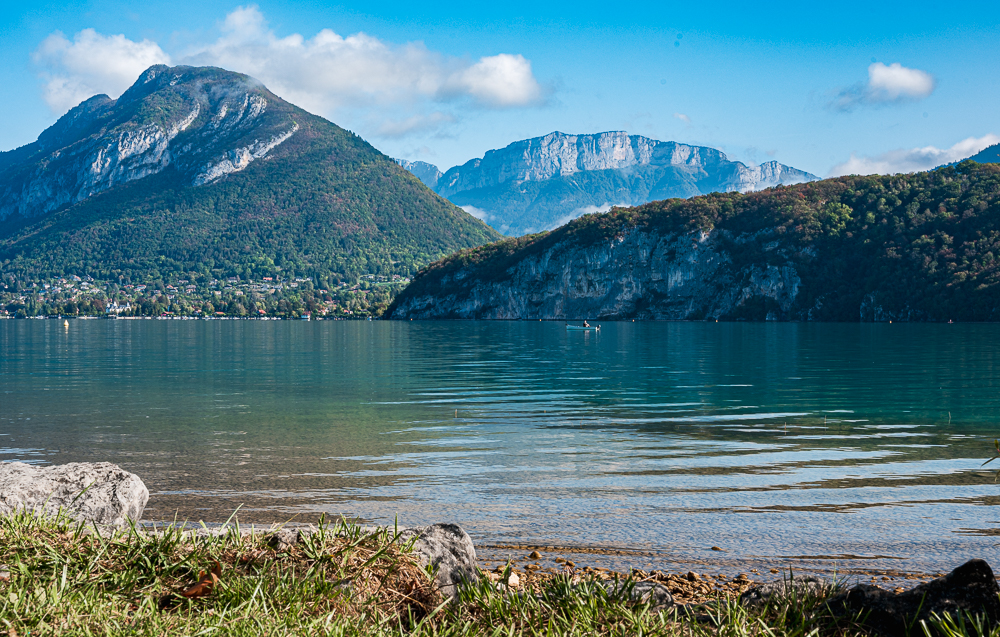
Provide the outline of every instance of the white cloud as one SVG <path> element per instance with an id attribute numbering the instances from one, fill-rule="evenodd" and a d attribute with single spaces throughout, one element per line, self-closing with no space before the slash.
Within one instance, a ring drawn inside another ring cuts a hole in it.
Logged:
<path id="1" fill-rule="evenodd" d="M 460 206 L 464 211 L 480 220 L 487 223 L 492 216 L 488 211 L 469 205 Z"/>
<path id="2" fill-rule="evenodd" d="M 869 68 L 869 82 L 870 98 L 879 101 L 890 102 L 902 99 L 919 99 L 927 97 L 935 90 L 935 79 L 928 73 L 921 70 L 907 68 L 896 62 L 888 66 L 881 63 L 873 63 Z"/>
<path id="3" fill-rule="evenodd" d="M 483 58 L 474 63 L 432 51 L 419 42 L 396 46 L 364 33 L 343 36 L 325 28 L 310 39 L 298 34 L 280 38 L 268 28 L 263 14 L 253 6 L 238 8 L 229 14 L 221 27 L 223 34 L 216 42 L 188 54 L 183 61 L 194 64 L 210 64 L 252 75 L 280 95 L 310 110 L 327 113 L 344 106 L 401 105 L 412 106 L 423 101 L 443 102 L 466 98 L 480 106 L 499 108 L 527 106 L 541 102 L 543 90 L 531 71 L 531 63 L 519 55 L 502 54 Z"/>
<path id="4" fill-rule="evenodd" d="M 865 175 L 872 174 L 887 174 L 906 173 L 927 170 L 949 163 L 959 161 L 977 153 L 988 146 L 1000 143 L 1000 137 L 992 133 L 979 138 L 970 137 L 946 149 L 941 149 L 931 146 L 920 148 L 893 150 L 874 157 L 859 157 L 852 153 L 849 160 L 832 168 L 829 176 L 833 177 L 851 174 Z"/>
<path id="5" fill-rule="evenodd" d="M 542 96 L 542 89 L 534 77 L 530 62 L 520 55 L 501 54 L 494 56 L 481 58 L 477 63 L 462 71 L 454 73 L 447 80 L 443 93 L 453 92 L 457 94 L 467 93 L 483 104 L 495 107 L 506 107 L 527 105 L 539 102 Z"/>
<path id="6" fill-rule="evenodd" d="M 72 42 L 60 33 L 52 33 L 34 53 L 45 84 L 45 96 L 52 109 L 60 113 L 92 95 L 103 92 L 117 98 L 148 66 L 159 62 L 217 66 L 253 76 L 278 95 L 310 111 L 340 120 L 352 108 L 355 122 L 363 120 L 369 133 L 390 138 L 434 130 L 458 120 L 457 116 L 440 111 L 443 103 L 457 109 L 468 107 L 499 109 L 525 107 L 543 103 L 546 92 L 532 72 L 531 62 L 520 55 L 503 53 L 474 60 L 444 55 L 418 42 L 394 45 L 362 32 L 346 36 L 324 28 L 310 38 L 297 34 L 279 37 L 268 25 L 264 15 L 253 5 L 232 10 L 219 25 L 220 36 L 170 57 L 154 41 L 133 42 L 122 35 L 105 36 L 89 28 L 75 35 Z"/>
<path id="7" fill-rule="evenodd" d="M 691 124 L 691 120 L 690 117 L 685 114 L 681 113 L 674 113 L 673 117 L 678 119 L 684 122 L 689 125 Z"/>
<path id="8" fill-rule="evenodd" d="M 627 207 L 628 203 L 613 204 L 605 203 L 599 206 L 593 205 L 580 207 L 573 210 L 570 214 L 571 216 L 561 223 L 565 223 L 572 219 L 586 214 L 603 213 L 608 211 L 613 207 Z"/>
<path id="9" fill-rule="evenodd" d="M 591 205 L 579 207 L 566 214 L 541 228 L 530 228 L 524 233 L 529 234 L 534 232 L 551 230 L 562 226 L 579 217 L 587 214 L 602 213 L 607 212 L 614 207 L 628 207 L 627 203 L 612 204 L 608 203 L 598 205 Z"/>
<path id="10" fill-rule="evenodd" d="M 135 42 L 122 35 L 105 36 L 92 29 L 86 29 L 76 34 L 71 42 L 60 32 L 56 32 L 45 38 L 33 54 L 33 59 L 40 69 L 40 75 L 44 82 L 43 97 L 53 112 L 60 115 L 89 97 L 103 92 L 115 98 L 126 90 L 146 68 L 155 64 L 170 64 L 171 59 L 156 43 L 146 40 Z"/>
<path id="11" fill-rule="evenodd" d="M 932 94 L 936 85 L 934 77 L 926 71 L 904 67 L 898 62 L 888 66 L 877 61 L 868 67 L 868 84 L 858 84 L 841 90 L 829 105 L 832 109 L 840 111 L 849 111 L 859 106 L 870 105 L 887 105 L 915 101 L 926 98 Z"/>

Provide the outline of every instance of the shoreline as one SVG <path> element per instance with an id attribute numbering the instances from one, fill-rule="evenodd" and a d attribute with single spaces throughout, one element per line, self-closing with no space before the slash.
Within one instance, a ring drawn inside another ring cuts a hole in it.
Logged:
<path id="1" fill-rule="evenodd" d="M 546 634 L 573 637 L 595 634 L 645 634 L 711 637 L 730 627 L 735 635 L 766 633 L 774 636 L 868 634 L 904 637 L 917 621 L 928 635 L 970 617 L 970 628 L 945 632 L 953 637 L 973 637 L 984 620 L 992 633 L 1000 623 L 1000 589 L 989 563 L 974 559 L 912 591 L 887 579 L 858 587 L 805 577 L 769 579 L 706 573 L 630 570 L 626 575 L 531 550 L 519 564 L 505 563 L 486 571 L 477 561 L 472 540 L 457 524 L 437 524 L 426 527 L 365 527 L 345 520 L 297 529 L 229 524 L 215 528 L 142 524 L 90 526 L 61 513 L 54 517 L 23 509 L 0 518 L 0 591 L 6 635 L 103 633 L 110 634 L 409 634 L 414 636 Z M 550 558 L 561 568 L 531 567 Z"/>
<path id="2" fill-rule="evenodd" d="M 509 567 L 523 582 L 535 585 L 559 575 L 570 575 L 603 579 L 626 578 L 663 584 L 676 597 L 689 603 L 704 603 L 717 594 L 737 596 L 753 586 L 802 578 L 815 578 L 840 585 L 870 584 L 886 591 L 899 593 L 942 576 L 968 560 L 958 557 L 948 570 L 875 568 L 863 565 L 851 566 L 835 559 L 827 566 L 821 556 L 803 556 L 793 563 L 788 558 L 727 556 L 722 551 L 717 559 L 671 558 L 663 551 L 571 545 L 550 545 L 534 543 L 480 543 L 473 540 L 478 568 L 492 578 Z M 229 528 L 238 525 L 243 533 L 271 533 L 278 529 L 290 531 L 314 531 L 318 526 L 308 523 L 259 523 L 240 524 L 238 518 L 233 518 Z M 223 523 L 187 522 L 188 529 L 197 533 L 221 534 L 227 527 Z M 394 529 L 392 525 L 368 524 L 361 520 L 347 519 L 348 523 L 358 524 L 367 531 Z M 144 520 L 139 525 L 148 531 L 175 523 Z M 854 555 L 858 561 L 873 558 Z M 397 529 L 417 528 L 400 525 Z"/>

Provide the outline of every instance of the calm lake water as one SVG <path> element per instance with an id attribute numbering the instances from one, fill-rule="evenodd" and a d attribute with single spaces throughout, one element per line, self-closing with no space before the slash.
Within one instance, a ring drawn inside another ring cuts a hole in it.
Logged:
<path id="1" fill-rule="evenodd" d="M 609 323 L 598 333 L 569 332 L 556 322 L 404 322 L 101 321 L 0 320 L 0 459 L 46 463 L 110 460 L 141 476 L 151 493 L 145 519 L 223 521 L 240 505 L 240 522 L 315 521 L 321 513 L 408 526 L 449 520 L 461 524 L 489 556 L 512 550 L 488 546 L 525 545 L 618 549 L 616 556 L 593 557 L 617 566 L 672 567 L 710 563 L 724 570 L 776 565 L 847 573 L 856 567 L 942 572 L 974 556 L 998 563 L 1000 485 L 982 464 L 1000 430 L 1000 325 Z"/>

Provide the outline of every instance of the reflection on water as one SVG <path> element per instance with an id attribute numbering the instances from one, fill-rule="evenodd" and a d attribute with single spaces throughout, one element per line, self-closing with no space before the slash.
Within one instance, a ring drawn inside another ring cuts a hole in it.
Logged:
<path id="1" fill-rule="evenodd" d="M 1000 488 L 979 464 L 988 456 L 1000 405 L 995 369 L 1000 360 L 1000 325 L 896 325 L 636 323 L 605 324 L 599 333 L 566 331 L 561 324 L 516 322 L 290 322 L 72 321 L 67 331 L 57 321 L 0 321 L 0 458 L 42 463 L 109 460 L 141 475 L 152 493 L 145 518 L 224 520 L 238 505 L 244 521 L 313 520 L 322 513 L 409 524 L 456 520 L 481 544 L 616 547 L 643 563 L 712 561 L 737 565 L 777 561 L 843 569 L 857 563 L 917 570 L 948 569 L 969 556 L 989 557 L 996 550 Z"/>

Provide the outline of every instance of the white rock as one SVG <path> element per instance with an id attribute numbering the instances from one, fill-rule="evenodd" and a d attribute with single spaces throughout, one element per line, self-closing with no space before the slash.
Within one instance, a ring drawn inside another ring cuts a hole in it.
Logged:
<path id="1" fill-rule="evenodd" d="M 404 545 L 415 538 L 413 550 L 422 566 L 430 567 L 434 574 L 436 584 L 445 596 L 454 597 L 457 593 L 458 587 L 464 583 L 477 581 L 476 568 L 477 561 L 475 549 L 471 539 L 465 531 L 455 524 L 436 524 L 431 526 L 407 529 L 401 532 L 399 542 Z"/>
<path id="2" fill-rule="evenodd" d="M 53 515 L 61 511 L 80 521 L 121 528 L 138 521 L 148 500 L 148 490 L 139 477 L 111 463 L 73 463 L 62 465 L 40 467 L 18 462 L 0 463 L 0 515 L 7 515 L 20 510 L 29 510 Z"/>

